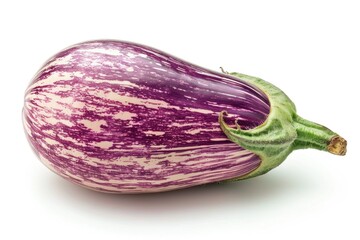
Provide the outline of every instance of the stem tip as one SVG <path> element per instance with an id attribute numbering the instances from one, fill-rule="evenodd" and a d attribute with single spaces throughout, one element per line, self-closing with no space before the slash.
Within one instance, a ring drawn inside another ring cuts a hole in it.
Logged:
<path id="1" fill-rule="evenodd" d="M 338 136 L 334 136 L 330 141 L 330 142 L 327 147 L 329 152 L 336 155 L 342 155 L 342 156 L 346 154 L 347 148 L 346 150 L 347 145 L 347 141 L 343 138 L 337 135 Z"/>

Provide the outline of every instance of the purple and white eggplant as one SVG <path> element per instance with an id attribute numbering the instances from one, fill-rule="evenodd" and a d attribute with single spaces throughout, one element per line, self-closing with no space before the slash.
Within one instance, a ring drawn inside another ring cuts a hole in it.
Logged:
<path id="1" fill-rule="evenodd" d="M 189 187 L 202 184 L 253 177 L 267 172 L 280 164 L 293 150 L 310 147 L 341 155 L 346 153 L 346 141 L 334 132 L 320 125 L 310 122 L 299 117 L 291 100 L 278 88 L 260 79 L 237 73 L 217 73 L 189 63 L 158 50 L 142 45 L 120 41 L 103 40 L 82 43 L 69 47 L 48 60 L 35 76 L 26 92 L 23 119 L 26 134 L 33 149 L 43 163 L 54 172 L 75 183 L 98 191 L 126 193 L 159 192 Z"/>

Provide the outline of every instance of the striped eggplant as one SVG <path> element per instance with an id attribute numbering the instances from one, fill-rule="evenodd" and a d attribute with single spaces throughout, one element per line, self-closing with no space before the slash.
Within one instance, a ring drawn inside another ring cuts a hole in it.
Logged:
<path id="1" fill-rule="evenodd" d="M 323 150 L 339 155 L 344 155 L 346 151 L 346 141 L 334 132 L 322 126 L 299 117 L 291 100 L 278 88 L 258 78 L 238 73 L 218 73 L 187 62 L 151 47 L 122 41 L 101 40 L 86 42 L 71 46 L 49 59 L 37 73 L 26 90 L 23 112 L 23 123 L 28 140 L 40 160 L 51 170 L 72 182 L 91 189 L 107 192 L 128 193 L 158 192 L 184 188 L 207 183 L 238 180 L 261 175 L 278 166 L 293 150 L 307 148 Z"/>

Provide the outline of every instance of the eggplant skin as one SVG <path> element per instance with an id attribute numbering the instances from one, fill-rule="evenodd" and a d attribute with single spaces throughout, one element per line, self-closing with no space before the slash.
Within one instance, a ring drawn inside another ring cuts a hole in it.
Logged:
<path id="1" fill-rule="evenodd" d="M 265 121 L 270 111 L 270 105 L 267 96 L 258 89 L 234 77 L 211 71 L 187 62 L 163 52 L 146 46 L 124 41 L 100 40 L 73 45 L 50 58 L 36 74 L 26 91 L 23 112 L 23 121 L 26 134 L 33 149 L 43 163 L 54 172 L 76 184 L 99 191 L 119 193 L 137 193 L 166 191 L 225 180 L 245 175 L 258 167 L 262 161 L 257 155 L 242 148 L 228 139 L 219 126 L 218 117 L 220 112 L 225 110 L 229 113 L 226 121 L 233 122 L 238 118 L 238 123 L 245 129 L 250 129 L 258 126 Z"/>

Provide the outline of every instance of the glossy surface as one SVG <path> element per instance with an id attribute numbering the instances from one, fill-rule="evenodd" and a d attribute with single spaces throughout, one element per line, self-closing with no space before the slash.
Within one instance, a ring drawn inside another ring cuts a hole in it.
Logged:
<path id="1" fill-rule="evenodd" d="M 260 125 L 269 114 L 269 101 L 263 93 L 247 84 L 233 77 L 207 70 L 150 47 L 127 42 L 113 41 L 94 41 L 74 45 L 51 58 L 34 77 L 26 92 L 24 112 L 24 125 L 31 145 L 44 164 L 60 175 L 80 185 L 102 191 L 130 193 L 164 191 L 224 180 L 240 176 L 250 172 L 260 165 L 260 160 L 255 154 L 243 149 L 228 139 L 219 127 L 218 118 L 220 112 L 225 109 L 229 114 L 226 120 L 230 125 L 238 117 L 240 126 L 248 129 Z"/>

